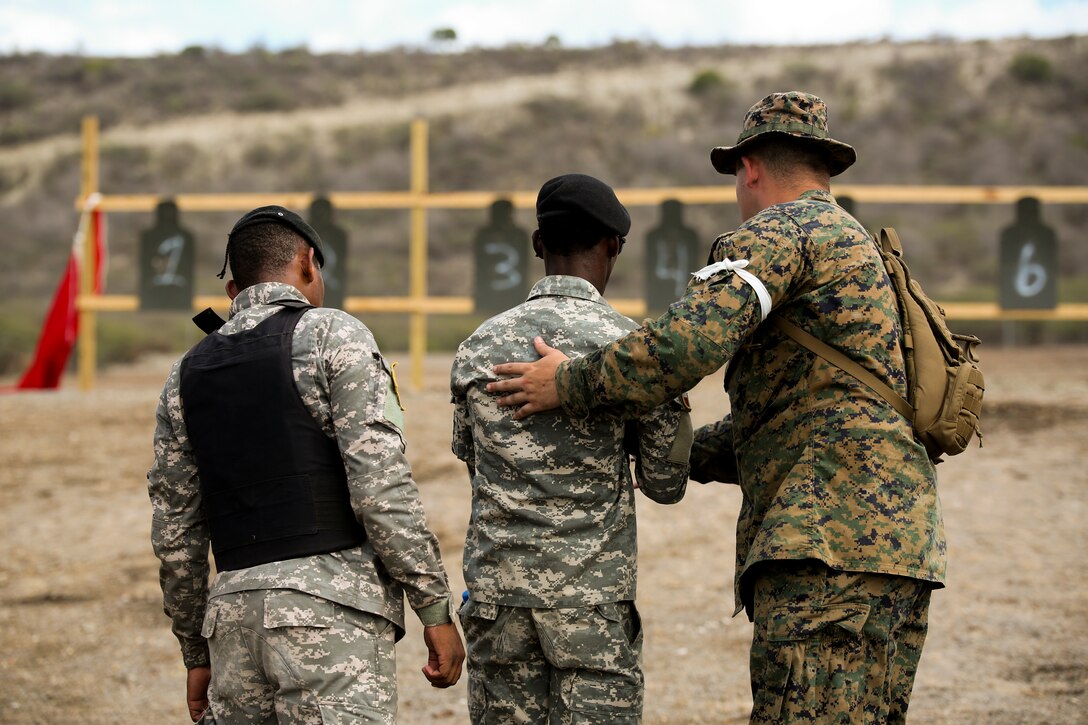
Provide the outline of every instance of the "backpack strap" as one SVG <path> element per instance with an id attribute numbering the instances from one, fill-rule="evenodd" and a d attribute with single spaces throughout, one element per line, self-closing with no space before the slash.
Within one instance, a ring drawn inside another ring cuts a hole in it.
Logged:
<path id="1" fill-rule="evenodd" d="M 903 250 L 901 242 L 897 232 L 893 227 L 885 227 L 880 230 L 880 240 L 881 246 L 884 252 L 899 258 L 903 258 Z"/>
<path id="2" fill-rule="evenodd" d="M 836 349 L 807 332 L 795 324 L 783 318 L 779 313 L 771 317 L 769 321 L 777 329 L 785 334 L 799 344 L 833 365 L 852 375 L 877 393 L 909 421 L 913 423 L 915 411 L 910 403 L 872 373 Z"/>

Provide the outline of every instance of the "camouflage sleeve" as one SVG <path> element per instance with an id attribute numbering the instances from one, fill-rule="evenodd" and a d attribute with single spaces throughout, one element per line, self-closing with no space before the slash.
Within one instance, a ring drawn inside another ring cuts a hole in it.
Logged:
<path id="1" fill-rule="evenodd" d="M 448 607 L 449 589 L 436 538 L 428 527 L 417 488 L 404 452 L 403 415 L 392 374 L 369 335 L 361 325 L 357 334 L 326 350 L 325 361 L 331 411 L 338 443 L 345 463 L 352 505 L 367 533 L 368 539 L 390 576 L 403 585 L 410 605 L 416 611 L 438 604 Z"/>
<path id="2" fill-rule="evenodd" d="M 724 270 L 703 281 L 693 278 L 684 296 L 658 319 L 646 321 L 640 328 L 586 356 L 562 363 L 555 375 L 561 405 L 570 416 L 585 417 L 596 410 L 628 415 L 641 414 L 689 389 L 728 361 L 763 320 L 757 294 L 741 276 Z M 747 271 L 758 277 L 768 290 L 775 306 L 785 297 L 802 261 L 798 253 L 798 231 L 776 217 L 725 236 L 715 244 L 712 257 L 748 261 Z"/>
<path id="3" fill-rule="evenodd" d="M 759 322 L 759 306 L 752 292 L 750 301 L 747 286 L 729 278 L 714 283 L 698 285 L 657 320 L 648 320 L 640 328 L 584 357 L 562 363 L 555 376 L 562 407 L 571 416 L 584 417 L 596 411 L 630 415 L 642 414 L 689 389 L 723 365 L 739 346 L 739 340 Z"/>
<path id="4" fill-rule="evenodd" d="M 668 504 L 676 503 L 683 498 L 688 480 L 688 460 L 692 442 L 693 430 L 687 407 L 680 398 L 660 406 L 638 420 L 638 454 L 636 458 L 635 475 L 641 492 L 657 503 Z"/>
<path id="5" fill-rule="evenodd" d="M 731 418 L 727 417 L 717 422 L 703 427 L 695 431 L 690 460 L 691 471 L 690 478 L 701 483 L 715 482 L 730 483 L 739 483 L 739 471 L 734 449 Z"/>
<path id="6" fill-rule="evenodd" d="M 160 562 L 160 585 L 162 589 L 164 611 L 172 619 L 172 629 L 180 644 L 183 660 L 187 669 L 210 664 L 207 643 L 200 633 L 206 605 L 209 568 L 208 554 L 210 537 L 202 510 L 199 480 L 195 463 L 184 428 L 179 394 L 178 369 L 176 365 L 160 397 L 156 417 L 154 440 L 154 461 L 148 473 L 148 487 L 152 508 L 152 547 Z"/>

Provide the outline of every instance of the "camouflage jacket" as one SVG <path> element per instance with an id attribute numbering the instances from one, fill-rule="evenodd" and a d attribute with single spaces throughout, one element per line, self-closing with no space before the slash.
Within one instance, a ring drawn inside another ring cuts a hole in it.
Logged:
<path id="1" fill-rule="evenodd" d="M 483 387 L 495 378 L 491 367 L 506 360 L 533 359 L 533 337 L 538 335 L 572 355 L 586 353 L 636 327 L 632 321 L 614 311 L 588 281 L 574 276 L 547 276 L 534 285 L 526 302 L 488 320 L 459 347 L 450 376 L 454 409 L 453 452 L 468 465 L 472 474 L 472 509 L 464 556 L 464 575 L 473 600 L 514 607 L 570 607 L 633 599 L 635 595 L 637 549 L 634 499 L 630 465 L 625 450 L 625 421 L 616 415 L 574 420 L 557 410 L 516 422 Z M 655 501 L 673 504 L 685 494 L 691 426 L 684 402 L 673 399 L 632 422 L 629 448 L 637 450 L 635 474 L 641 491 Z"/>
<path id="2" fill-rule="evenodd" d="M 338 310 L 321 308 L 307 311 L 296 326 L 292 344 L 292 361 L 298 394 L 323 430 L 337 441 L 345 465 L 352 507 L 367 533 L 367 540 L 361 547 L 219 573 L 208 591 L 210 538 L 202 506 L 199 474 L 187 433 L 179 390 L 180 359 L 173 367 L 159 400 L 154 441 L 155 460 L 147 476 L 153 512 L 152 545 L 160 561 L 160 581 L 164 595 L 164 610 L 171 617 L 187 668 L 207 664 L 207 646 L 200 634 L 207 597 L 245 590 L 274 588 L 298 590 L 389 619 L 403 632 L 403 593 L 426 624 L 447 619 L 449 590 L 436 539 L 427 527 L 417 489 L 404 453 L 403 418 L 390 374 L 369 330 L 360 321 Z M 245 289 L 231 304 L 230 319 L 219 331 L 228 335 L 253 327 L 283 308 L 270 304 L 281 299 L 306 300 L 294 287 L 280 283 L 261 283 Z"/>
<path id="3" fill-rule="evenodd" d="M 941 583 L 945 574 L 946 546 L 934 469 L 905 419 L 855 377 L 825 362 L 762 322 L 761 306 L 754 288 L 737 273 L 722 270 L 703 281 L 694 278 L 685 295 L 660 318 L 599 351 L 561 366 L 556 379 L 564 409 L 579 417 L 597 409 L 644 410 L 688 388 L 729 360 L 733 369 L 727 386 L 743 501 L 737 528 L 736 611 L 746 599 L 743 574 L 760 561 L 815 558 L 837 569 L 901 575 Z M 712 260 L 748 260 L 746 269 L 767 287 L 775 311 L 847 355 L 905 394 L 905 375 L 895 297 L 872 237 L 824 191 L 812 190 L 791 202 L 771 206 L 713 244 Z"/>

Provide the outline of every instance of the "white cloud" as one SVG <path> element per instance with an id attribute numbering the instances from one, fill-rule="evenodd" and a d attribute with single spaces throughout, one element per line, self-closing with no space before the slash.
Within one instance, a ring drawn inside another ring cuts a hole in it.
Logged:
<path id="1" fill-rule="evenodd" d="M 778 0 L 774 2 L 752 3 L 729 3 L 730 12 L 725 21 L 726 36 L 730 41 L 743 44 L 823 44 L 879 37 L 887 33 L 893 13 L 893 0 L 842 0 L 835 2 L 812 3 L 805 0 Z"/>
<path id="2" fill-rule="evenodd" d="M 71 18 L 48 12 L 25 7 L 9 7 L 0 7 L 0 49 L 6 52 L 15 51 L 41 51 L 53 53 L 68 53 L 77 51 L 85 36 L 84 29 Z"/>
<path id="3" fill-rule="evenodd" d="M 460 46 L 499 46 L 514 42 L 538 43 L 555 34 L 568 46 L 600 45 L 620 38 L 668 44 L 818 44 L 881 38 L 914 39 L 940 35 L 965 39 L 1023 35 L 1050 36 L 1088 33 L 1088 0 L 885 0 L 777 0 L 773 2 L 745 0 L 527 0 L 398 0 L 391 2 L 352 0 L 189 0 L 183 3 L 149 0 L 138 3 L 115 0 L 0 0 L 0 52 L 32 51 L 135 55 L 178 50 L 189 44 L 211 45 L 238 52 L 258 44 L 274 49 L 305 44 L 315 51 L 379 49 L 397 45 L 426 46 L 434 28 L 451 27 L 457 31 Z"/>

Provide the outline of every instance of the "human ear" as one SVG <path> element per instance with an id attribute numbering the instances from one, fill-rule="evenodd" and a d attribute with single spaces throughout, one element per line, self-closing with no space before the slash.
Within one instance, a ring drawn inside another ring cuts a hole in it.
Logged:
<path id="1" fill-rule="evenodd" d="M 314 248 L 307 245 L 305 256 L 300 259 L 300 274 L 304 282 L 308 283 L 313 281 L 317 272 L 316 268 L 315 253 Z"/>

